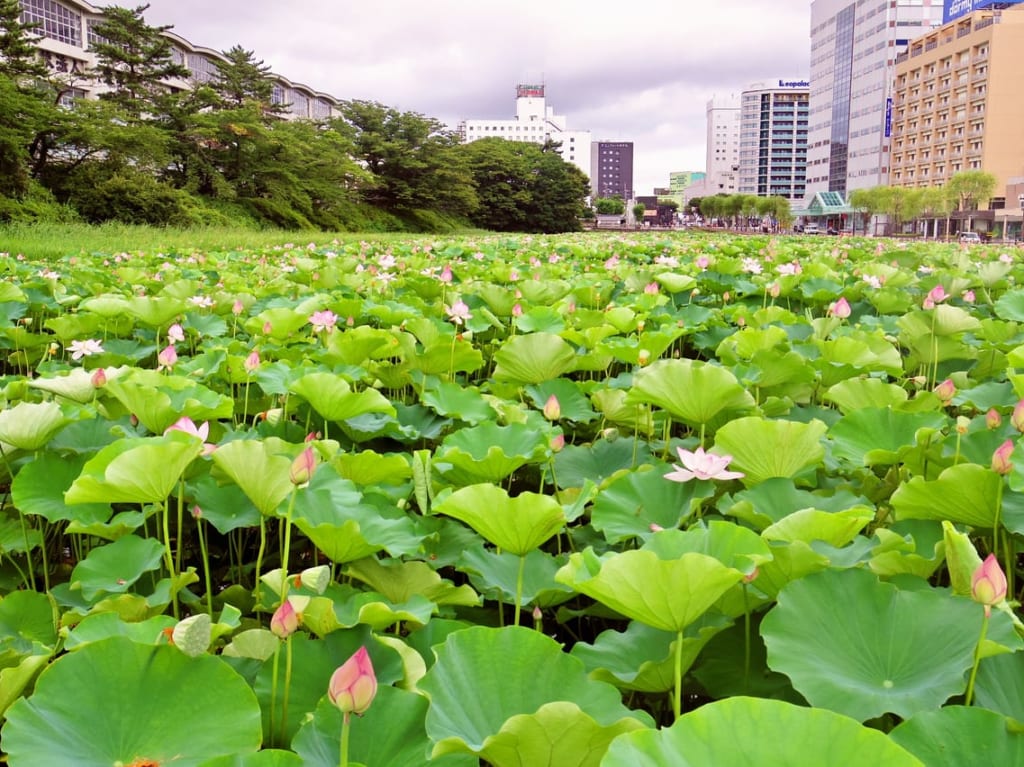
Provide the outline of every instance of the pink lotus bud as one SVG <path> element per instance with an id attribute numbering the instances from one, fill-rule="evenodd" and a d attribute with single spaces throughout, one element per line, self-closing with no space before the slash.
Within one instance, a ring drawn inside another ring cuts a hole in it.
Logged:
<path id="1" fill-rule="evenodd" d="M 830 306 L 829 313 L 833 316 L 840 319 L 847 319 L 851 314 L 851 308 L 849 303 L 845 297 L 842 297 Z"/>
<path id="2" fill-rule="evenodd" d="M 518 302 L 512 306 L 512 314 L 514 317 L 518 317 L 522 315 L 523 311 L 521 306 Z"/>
<path id="3" fill-rule="evenodd" d="M 990 554 L 972 574 L 971 585 L 971 595 L 974 600 L 984 605 L 986 614 L 990 614 L 990 608 L 1004 600 L 1007 594 L 1007 579 L 994 554 Z"/>
<path id="4" fill-rule="evenodd" d="M 659 524 L 653 522 L 649 524 L 649 528 L 651 532 L 659 532 L 664 530 L 665 528 Z"/>
<path id="5" fill-rule="evenodd" d="M 927 295 L 923 303 L 923 308 L 927 309 L 932 308 L 937 304 L 940 303 L 948 297 L 943 286 L 940 284 L 932 288 Z"/>
<path id="6" fill-rule="evenodd" d="M 158 370 L 166 369 L 169 370 L 174 366 L 178 358 L 176 351 L 173 345 L 168 345 L 157 355 Z"/>
<path id="7" fill-rule="evenodd" d="M 279 638 L 285 639 L 295 632 L 298 627 L 298 615 L 289 600 L 285 599 L 279 606 L 274 613 L 270 622 L 270 629 L 273 634 Z"/>
<path id="8" fill-rule="evenodd" d="M 272 332 L 272 324 L 268 321 L 266 321 L 263 326 L 262 331 L 264 335 L 270 335 Z"/>
<path id="9" fill-rule="evenodd" d="M 98 389 L 103 387 L 107 382 L 107 377 L 104 368 L 97 368 L 91 376 L 91 383 L 94 388 Z"/>
<path id="10" fill-rule="evenodd" d="M 232 313 L 236 316 L 240 315 L 244 310 L 244 306 L 240 300 L 236 299 L 232 305 Z"/>
<path id="11" fill-rule="evenodd" d="M 557 434 L 550 439 L 549 446 L 552 452 L 556 453 L 564 449 L 565 442 L 565 438 L 564 434 Z"/>
<path id="12" fill-rule="evenodd" d="M 976 302 L 976 296 L 974 290 L 965 290 L 962 294 L 962 299 L 965 303 L 972 304 Z"/>
<path id="13" fill-rule="evenodd" d="M 169 342 L 175 343 L 184 341 L 185 336 L 184 331 L 181 325 L 177 323 L 173 323 L 168 329 L 167 335 Z"/>
<path id="14" fill-rule="evenodd" d="M 253 350 L 246 358 L 243 364 L 244 368 L 247 373 L 253 373 L 260 365 L 260 357 L 258 351 Z"/>
<path id="15" fill-rule="evenodd" d="M 200 505 L 194 505 L 192 509 L 192 515 L 194 519 L 201 519 L 203 515 Z"/>
<path id="16" fill-rule="evenodd" d="M 657 295 L 659 291 L 659 286 L 657 282 L 651 282 L 646 285 L 644 289 L 644 293 L 648 295 Z"/>
<path id="17" fill-rule="evenodd" d="M 989 430 L 993 430 L 1001 426 L 1002 421 L 1001 416 L 995 408 L 991 408 L 986 414 L 985 419 L 986 426 Z"/>
<path id="18" fill-rule="evenodd" d="M 1015 406 L 1010 418 L 1011 423 L 1018 432 L 1024 432 L 1024 400 L 1020 400 Z"/>
<path id="19" fill-rule="evenodd" d="M 440 276 L 440 280 L 444 283 L 449 284 L 452 282 L 453 278 L 452 270 L 450 265 L 446 264 L 443 268 Z"/>
<path id="20" fill-rule="evenodd" d="M 329 684 L 328 694 L 331 701 L 345 714 L 354 713 L 360 716 L 369 708 L 376 694 L 377 682 L 371 660 L 364 645 L 332 674 Z"/>
<path id="21" fill-rule="evenodd" d="M 779 284 L 773 282 L 768 289 L 769 295 L 773 298 L 778 298 L 781 292 L 781 288 Z"/>
<path id="22" fill-rule="evenodd" d="M 1006 439 L 995 451 L 992 457 L 991 468 L 997 473 L 1001 475 L 1009 474 L 1012 470 L 1013 466 L 1011 458 L 1015 446 L 1011 440 Z"/>
<path id="23" fill-rule="evenodd" d="M 560 418 L 561 414 L 560 404 L 556 396 L 554 394 L 550 395 L 543 408 L 543 413 L 544 417 L 551 421 L 556 421 Z"/>
<path id="24" fill-rule="evenodd" d="M 291 483 L 295 485 L 301 485 L 309 482 L 316 467 L 316 458 L 315 453 L 312 447 L 307 447 L 296 457 L 291 466 L 289 476 Z"/>
<path id="25" fill-rule="evenodd" d="M 955 385 L 951 379 L 946 379 L 936 386 L 933 392 L 942 402 L 944 405 L 948 405 L 957 391 Z"/>

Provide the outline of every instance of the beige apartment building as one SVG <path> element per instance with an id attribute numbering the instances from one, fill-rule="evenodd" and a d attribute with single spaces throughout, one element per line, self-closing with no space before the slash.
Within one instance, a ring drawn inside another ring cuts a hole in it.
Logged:
<path id="1" fill-rule="evenodd" d="M 906 52 L 898 55 L 891 109 L 892 135 L 889 183 L 894 186 L 915 187 L 939 186 L 959 171 L 983 170 L 996 176 L 993 223 L 1006 219 L 1020 221 L 1020 205 L 1016 195 L 1024 168 L 1024 4 L 1013 8 L 979 10 L 951 21 L 911 41 Z"/>

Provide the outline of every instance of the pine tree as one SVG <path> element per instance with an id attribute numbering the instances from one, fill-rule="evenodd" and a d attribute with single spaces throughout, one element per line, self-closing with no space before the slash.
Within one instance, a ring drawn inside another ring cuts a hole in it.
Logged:
<path id="1" fill-rule="evenodd" d="M 47 68 L 41 59 L 33 42 L 38 24 L 26 24 L 21 21 L 21 6 L 19 0 L 0 0 L 0 76 L 5 76 L 17 82 L 46 78 L 48 74 Z"/>
<path id="2" fill-rule="evenodd" d="M 214 60 L 217 71 L 209 86 L 216 92 L 224 107 L 231 109 L 241 107 L 247 102 L 256 102 L 265 112 L 280 113 L 286 111 L 286 106 L 282 104 L 272 105 L 273 82 L 270 76 L 270 67 L 264 64 L 263 60 L 255 60 L 254 52 L 237 45 L 222 54 L 228 61 Z"/>

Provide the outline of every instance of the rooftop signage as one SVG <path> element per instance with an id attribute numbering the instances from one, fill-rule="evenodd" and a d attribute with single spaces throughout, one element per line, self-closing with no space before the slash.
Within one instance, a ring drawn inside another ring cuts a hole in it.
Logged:
<path id="1" fill-rule="evenodd" d="M 966 15 L 974 11 L 994 6 L 1005 6 L 1018 4 L 1022 0 L 943 0 L 943 23 L 947 23 Z"/>
<path id="2" fill-rule="evenodd" d="M 810 85 L 809 80 L 788 80 L 778 79 L 778 87 L 783 88 L 809 88 Z"/>
<path id="3" fill-rule="evenodd" d="M 544 98 L 544 85 L 528 84 L 519 84 L 517 87 L 517 98 L 522 98 L 533 97 Z"/>

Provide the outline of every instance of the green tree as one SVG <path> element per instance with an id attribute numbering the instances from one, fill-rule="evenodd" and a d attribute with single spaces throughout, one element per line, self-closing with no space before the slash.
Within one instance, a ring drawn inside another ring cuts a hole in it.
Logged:
<path id="1" fill-rule="evenodd" d="M 861 219 L 863 232 L 867 234 L 871 218 L 884 212 L 886 203 L 885 192 L 886 187 L 876 186 L 877 187 L 856 189 L 850 192 L 848 202 Z M 854 224 L 854 235 L 857 228 Z"/>
<path id="2" fill-rule="evenodd" d="M 644 224 L 644 215 L 647 207 L 641 202 L 634 205 L 631 210 L 634 220 L 636 226 L 639 227 Z"/>
<path id="3" fill-rule="evenodd" d="M 38 24 L 26 24 L 21 21 L 21 4 L 19 0 L 0 0 L 0 77 L 6 77 L 23 86 L 25 80 L 43 79 L 47 77 L 48 71 L 34 44 L 35 34 Z"/>
<path id="4" fill-rule="evenodd" d="M 142 5 L 132 9 L 115 6 L 105 7 L 102 19 L 93 29 L 98 38 L 90 46 L 97 56 L 94 78 L 111 89 L 100 94 L 99 98 L 119 104 L 128 115 L 135 119 L 159 119 L 166 114 L 176 97 L 173 91 L 167 87 L 166 81 L 173 79 L 186 79 L 190 74 L 188 68 L 174 61 L 171 41 L 163 33 L 173 27 L 168 25 L 154 27 L 145 22 L 143 15 L 149 6 Z"/>
<path id="5" fill-rule="evenodd" d="M 977 210 L 979 206 L 987 204 L 995 191 L 997 180 L 993 174 L 979 170 L 969 170 L 953 174 L 948 183 L 948 188 L 958 201 L 960 212 L 969 212 Z M 971 230 L 974 217 L 968 215 L 967 219 L 966 230 Z"/>
<path id="6" fill-rule="evenodd" d="M 25 194 L 29 187 L 30 144 L 37 133 L 43 129 L 51 113 L 46 103 L 35 95 L 19 88 L 14 80 L 7 76 L 0 76 L 0 196 L 18 198 Z"/>
<path id="7" fill-rule="evenodd" d="M 259 105 L 261 109 L 270 114 L 282 114 L 288 109 L 286 104 L 272 104 L 273 82 L 270 76 L 270 67 L 261 60 L 256 60 L 254 52 L 237 45 L 222 53 L 226 61 L 215 59 L 216 73 L 210 83 L 210 87 L 217 95 L 220 108 L 240 108 L 248 102 L 253 102 Z"/>
<path id="8" fill-rule="evenodd" d="M 620 196 L 597 198 L 594 203 L 597 213 L 605 215 L 622 215 L 625 211 L 625 204 Z"/>
<path id="9" fill-rule="evenodd" d="M 929 187 L 922 190 L 922 213 L 934 219 L 933 236 L 938 238 L 938 218 L 944 218 L 946 222 L 944 230 L 948 233 L 949 226 L 949 217 L 956 204 L 957 200 L 946 186 Z"/>

